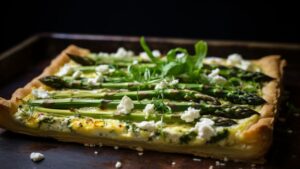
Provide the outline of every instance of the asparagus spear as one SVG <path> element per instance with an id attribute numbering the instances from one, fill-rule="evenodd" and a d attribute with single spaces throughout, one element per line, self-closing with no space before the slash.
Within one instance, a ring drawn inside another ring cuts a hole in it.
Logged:
<path id="1" fill-rule="evenodd" d="M 145 114 L 141 112 L 134 112 L 127 115 L 114 115 L 113 113 L 109 112 L 100 111 L 90 112 L 91 111 L 77 109 L 76 111 L 72 110 L 59 109 L 55 109 L 40 107 L 34 107 L 34 110 L 38 112 L 42 112 L 49 113 L 60 116 L 68 116 L 77 115 L 95 118 L 100 119 L 115 119 L 127 121 L 131 121 L 138 122 L 148 120 L 152 121 L 150 120 L 158 121 L 163 120 L 164 123 L 176 123 L 187 124 L 186 122 L 180 119 L 180 115 L 178 114 L 150 114 L 147 118 L 146 120 L 145 115 Z M 221 126 L 226 127 L 231 126 L 237 124 L 237 122 L 236 121 L 231 119 L 215 117 L 211 119 L 216 123 L 213 125 L 217 126 Z M 193 123 L 187 123 L 193 125 L 195 124 Z"/>
<path id="2" fill-rule="evenodd" d="M 75 62 L 80 64 L 84 66 L 96 65 L 94 64 L 96 64 L 96 61 L 88 57 L 84 57 L 76 55 L 75 55 L 68 53 L 67 52 L 68 57 Z"/>
<path id="3" fill-rule="evenodd" d="M 140 83 L 136 82 L 118 83 L 98 83 L 94 85 L 91 85 L 86 82 L 79 80 L 63 80 L 62 78 L 54 76 L 47 76 L 40 79 L 41 82 L 48 86 L 59 89 L 62 88 L 88 89 L 98 89 L 102 88 L 115 89 L 141 90 L 154 89 L 157 83 Z M 202 93 L 221 98 L 228 100 L 233 103 L 241 104 L 258 105 L 264 104 L 265 100 L 257 95 L 252 93 L 246 92 L 239 90 L 226 89 L 215 86 L 213 87 L 200 84 L 188 84 L 180 83 L 175 86 L 175 88 L 182 89 L 194 90 Z"/>
<path id="4" fill-rule="evenodd" d="M 67 54 L 70 59 L 77 63 L 82 65 L 83 66 L 91 66 L 101 64 L 112 64 L 118 66 L 127 66 L 131 64 L 132 64 L 133 61 L 136 60 L 140 63 L 148 63 L 150 62 L 146 62 L 137 57 L 136 58 L 132 57 L 133 58 L 129 58 L 123 59 L 125 58 L 119 59 L 113 57 L 105 58 L 98 57 L 94 55 L 89 57 L 90 56 L 80 56 L 68 53 Z M 154 64 L 148 64 L 149 67 L 153 67 Z"/>
<path id="5" fill-rule="evenodd" d="M 194 102 L 184 102 L 166 101 L 164 104 L 172 109 L 173 112 L 182 111 L 186 110 L 189 107 L 193 107 L 200 110 L 200 115 L 210 115 L 228 118 L 237 119 L 241 119 L 246 118 L 258 113 L 251 109 L 246 106 L 234 105 L 211 105 L 203 103 L 199 104 Z M 92 99 L 84 99 L 68 98 L 63 99 L 45 99 L 31 100 L 27 103 L 31 106 L 38 106 L 50 108 L 55 108 L 60 109 L 71 108 L 69 109 L 84 107 L 99 107 L 102 109 L 115 109 L 120 102 L 119 100 Z M 147 104 L 151 104 L 154 102 L 146 99 L 141 101 L 133 101 L 134 105 L 134 108 L 139 110 L 144 108 Z"/>
<path id="6" fill-rule="evenodd" d="M 97 67 L 98 66 L 79 66 L 81 67 L 76 67 L 75 70 L 78 70 L 84 72 L 95 72 L 95 71 Z M 125 63 L 120 62 L 111 64 L 109 64 L 115 67 L 123 68 L 127 68 L 129 66 L 133 64 L 129 63 Z M 146 63 L 142 63 L 144 64 L 139 64 L 134 66 L 143 67 L 152 68 L 156 66 L 155 64 Z"/>
<path id="7" fill-rule="evenodd" d="M 93 98 L 114 99 L 120 99 L 125 95 L 129 97 L 134 100 L 135 99 L 150 99 L 160 97 L 161 95 L 166 99 L 180 100 L 193 101 L 199 102 L 201 101 L 205 101 L 210 102 L 210 103 L 219 105 L 220 103 L 218 100 L 213 97 L 194 91 L 189 90 L 185 90 L 165 89 L 167 90 L 159 91 L 159 92 L 154 90 L 134 91 L 115 91 L 111 90 L 91 91 L 86 91 L 82 90 L 78 91 L 67 90 L 61 91 L 56 91 L 50 92 L 51 97 L 54 98 Z"/>
<path id="8" fill-rule="evenodd" d="M 251 80 L 259 82 L 269 81 L 274 79 L 260 72 L 254 72 L 243 70 L 239 68 L 235 67 L 229 67 L 218 65 L 209 65 L 205 64 L 203 68 L 203 71 L 207 73 L 205 74 L 209 74 L 211 70 L 218 68 L 220 70 L 219 74 L 224 77 L 228 78 L 232 77 L 236 77 L 241 79 L 244 80 Z"/>
<path id="9" fill-rule="evenodd" d="M 260 82 L 261 81 L 269 81 L 274 79 L 260 72 L 254 72 L 243 70 L 239 68 L 235 67 L 228 67 L 220 65 L 211 65 L 205 64 L 203 68 L 203 71 L 208 73 L 209 72 L 214 69 L 219 68 L 220 70 L 220 75 L 226 77 L 226 78 L 233 77 L 237 77 L 242 79 L 243 80 L 251 80 Z M 78 68 L 78 70 L 85 71 L 94 71 L 96 67 L 92 66 L 97 64 L 97 61 L 91 58 L 87 57 L 83 57 L 71 54 L 67 54 L 72 60 L 84 66 L 90 66 L 88 67 L 82 67 Z M 122 62 L 107 61 L 102 63 L 112 64 L 115 66 L 122 67 L 126 67 L 130 65 L 132 63 L 128 62 Z M 155 67 L 155 64 L 149 63 L 147 64 L 143 64 L 141 65 L 146 67 L 151 68 Z"/>
<path id="10" fill-rule="evenodd" d="M 68 98 L 64 98 L 62 99 L 41 99 L 33 100 L 29 101 L 29 105 L 34 106 L 41 106 L 51 108 L 56 108 L 60 109 L 69 108 L 92 107 L 99 107 L 102 109 L 115 109 L 120 102 L 120 100 L 116 100 L 96 99 L 86 99 Z M 183 102 L 167 101 L 165 104 L 170 107 L 175 111 L 182 111 L 186 110 L 189 106 L 192 106 L 197 108 L 200 107 L 200 103 L 190 102 Z M 147 104 L 151 104 L 154 102 L 150 100 L 143 100 L 141 101 L 133 101 L 134 106 L 135 104 L 135 109 L 144 109 L 144 108 Z"/>

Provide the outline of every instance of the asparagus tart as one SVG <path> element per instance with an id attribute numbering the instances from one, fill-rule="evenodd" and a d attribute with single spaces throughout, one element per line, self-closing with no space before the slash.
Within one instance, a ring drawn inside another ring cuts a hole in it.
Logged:
<path id="1" fill-rule="evenodd" d="M 281 80 L 285 63 L 280 57 L 275 55 L 263 57 L 257 60 L 244 60 L 240 54 L 231 54 L 227 58 L 215 57 L 206 57 L 208 48 L 205 41 L 196 42 L 194 51 L 188 51 L 183 48 L 170 49 L 168 53 L 162 54 L 156 50 L 151 50 L 142 37 L 141 46 L 144 52 L 136 54 L 132 51 L 120 48 L 114 53 L 93 53 L 88 50 L 71 45 L 52 61 L 39 77 L 34 79 L 24 87 L 17 90 L 10 100 L 0 99 L 0 123 L 2 127 L 15 132 L 36 136 L 51 137 L 61 141 L 89 144 L 100 144 L 132 148 L 141 147 L 145 149 L 168 152 L 192 154 L 196 156 L 256 162 L 261 162 L 272 141 L 273 124 L 279 104 Z"/>

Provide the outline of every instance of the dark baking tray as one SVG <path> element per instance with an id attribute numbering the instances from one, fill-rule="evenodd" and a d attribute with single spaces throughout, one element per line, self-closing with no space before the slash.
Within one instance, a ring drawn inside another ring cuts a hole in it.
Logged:
<path id="1" fill-rule="evenodd" d="M 300 168 L 299 162 L 300 160 L 300 118 L 295 110 L 289 109 L 285 106 L 287 101 L 284 101 L 279 119 L 276 123 L 274 135 L 274 142 L 267 156 L 267 163 L 263 165 L 253 165 L 248 163 L 226 162 L 226 166 L 215 166 L 216 160 L 202 158 L 201 162 L 193 161 L 194 156 L 188 155 L 155 152 L 151 151 L 145 151 L 143 156 L 138 156 L 137 152 L 132 150 L 124 149 L 115 150 L 111 147 L 96 147 L 90 148 L 78 144 L 58 142 L 52 139 L 40 138 L 32 137 L 13 133 L 0 128 L 0 168 L 70 168 L 74 169 L 97 168 L 114 168 L 115 161 L 121 161 L 124 168 L 209 168 L 211 165 L 215 168 L 286 168 Z M 15 47 L 0 55 L 0 97 L 9 98 L 13 91 L 29 82 L 32 78 L 38 75 L 51 61 L 62 50 L 70 44 L 75 44 L 82 47 L 88 48 L 95 52 L 100 51 L 114 52 L 120 46 L 140 52 L 139 37 L 87 35 L 48 33 L 43 33 L 31 37 Z M 225 57 L 231 53 L 239 53 L 248 59 L 257 58 L 271 54 L 281 54 L 288 62 L 288 66 L 286 69 L 284 84 L 286 90 L 285 94 L 289 98 L 288 102 L 297 105 L 300 103 L 300 82 L 299 78 L 300 68 L 300 44 L 283 44 L 234 41 L 208 40 L 210 56 L 220 56 Z M 161 38 L 146 38 L 153 49 L 158 49 L 164 52 L 171 48 L 181 46 L 192 50 L 195 40 L 187 39 Z M 32 163 L 29 158 L 29 154 L 34 151 L 41 152 L 47 158 L 39 163 Z M 98 151 L 98 155 L 94 155 L 94 151 Z M 177 164 L 171 165 L 173 161 Z"/>

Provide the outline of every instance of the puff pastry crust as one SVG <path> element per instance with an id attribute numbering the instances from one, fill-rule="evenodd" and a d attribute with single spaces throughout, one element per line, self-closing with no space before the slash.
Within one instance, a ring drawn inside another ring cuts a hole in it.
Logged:
<path id="1" fill-rule="evenodd" d="M 225 147 L 219 147 L 213 144 L 211 145 L 204 145 L 200 147 L 188 146 L 184 148 L 180 146 L 168 144 L 160 145 L 142 141 L 117 141 L 113 139 L 102 137 L 89 137 L 71 133 L 63 133 L 52 131 L 40 131 L 35 129 L 27 128 L 21 125 L 14 120 L 13 115 L 17 110 L 18 106 L 23 103 L 19 101 L 30 93 L 32 88 L 37 88 L 43 85 L 38 79 L 48 75 L 52 75 L 60 69 L 65 63 L 69 62 L 69 58 L 66 53 L 84 56 L 90 53 L 90 51 L 73 45 L 71 45 L 55 58 L 47 68 L 37 77 L 22 88 L 17 89 L 13 94 L 10 100 L 6 100 L 0 97 L 0 126 L 12 131 L 29 135 L 44 137 L 52 137 L 60 141 L 71 142 L 96 144 L 100 142 L 106 145 L 117 145 L 123 147 L 134 148 L 140 146 L 145 149 L 161 151 L 165 152 L 184 153 L 205 157 L 210 157 L 222 159 L 226 157 L 230 159 L 243 161 L 262 162 L 265 153 L 266 153 L 272 142 L 273 127 L 280 99 L 281 89 L 281 84 L 283 73 L 283 69 L 286 64 L 285 60 L 283 60 L 277 55 L 266 56 L 258 60 L 253 60 L 252 62 L 260 67 L 263 73 L 275 79 L 266 83 L 262 90 L 262 96 L 267 102 L 260 110 L 260 119 L 254 124 L 246 128 L 240 135 L 244 140 L 235 146 Z"/>

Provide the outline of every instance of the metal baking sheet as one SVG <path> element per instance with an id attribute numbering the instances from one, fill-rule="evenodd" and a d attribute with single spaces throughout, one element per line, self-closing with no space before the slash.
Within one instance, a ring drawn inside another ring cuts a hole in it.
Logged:
<path id="1" fill-rule="evenodd" d="M 296 105 L 300 105 L 300 83 L 299 79 L 300 71 L 300 44 L 286 44 L 264 43 L 240 41 L 230 41 L 208 40 L 209 48 L 209 56 L 218 56 L 225 57 L 231 53 L 241 53 L 246 59 L 258 58 L 266 55 L 275 54 L 281 54 L 288 62 L 288 66 L 285 73 L 284 84 L 289 100 L 284 102 L 279 114 L 279 120 L 275 123 L 274 138 L 274 142 L 269 152 L 266 157 L 268 163 L 261 165 L 254 165 L 250 163 L 230 162 L 226 162 L 224 166 L 216 166 L 216 160 L 200 157 L 201 161 L 194 161 L 191 155 L 164 153 L 149 151 L 144 151 L 143 155 L 139 156 L 136 150 L 120 149 L 116 150 L 112 147 L 86 147 L 79 144 L 59 142 L 53 139 L 40 138 L 23 135 L 0 129 L 0 168 L 6 169 L 25 168 L 52 168 L 56 169 L 61 168 L 67 169 L 104 168 L 115 168 L 115 164 L 118 160 L 122 162 L 122 168 L 151 168 L 155 169 L 164 168 L 207 168 L 214 166 L 213 168 L 241 168 L 245 169 L 256 168 L 266 169 L 285 168 L 300 168 L 299 159 L 300 161 L 300 121 L 299 112 L 287 108 L 286 102 Z M 23 42 L 0 55 L 0 97 L 9 98 L 13 91 L 23 86 L 40 73 L 60 51 L 67 47 L 69 44 L 73 44 L 90 49 L 95 52 L 100 51 L 112 52 L 121 46 L 135 51 L 140 53 L 139 37 L 89 35 L 46 33 L 33 36 Z M 156 38 L 146 38 L 152 48 L 161 50 L 164 54 L 170 48 L 181 46 L 192 50 L 195 40 L 190 39 Z M 45 156 L 45 160 L 38 163 L 34 163 L 30 160 L 29 156 L 31 152 L 42 152 Z M 93 153 L 97 150 L 98 154 Z M 175 165 L 171 164 L 175 161 Z"/>

